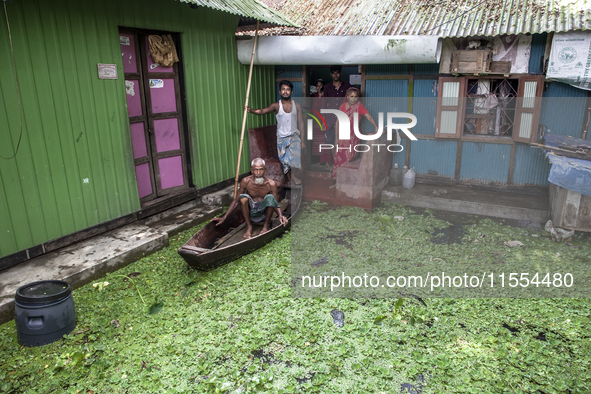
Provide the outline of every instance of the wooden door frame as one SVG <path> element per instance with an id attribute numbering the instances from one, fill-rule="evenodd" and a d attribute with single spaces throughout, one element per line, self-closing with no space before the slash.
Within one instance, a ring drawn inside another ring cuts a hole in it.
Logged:
<path id="1" fill-rule="evenodd" d="M 144 38 L 146 38 L 151 34 L 176 34 L 171 32 L 166 32 L 154 30 L 145 30 L 137 34 L 141 37 L 140 54 L 142 67 L 146 67 L 143 73 L 145 90 L 149 93 L 149 79 L 174 79 L 176 111 L 160 113 L 153 114 L 152 109 L 151 94 L 145 94 L 146 106 L 146 115 L 148 118 L 149 127 L 148 132 L 152 135 L 151 142 L 155 184 L 157 197 L 162 197 L 168 194 L 174 193 L 188 188 L 187 163 L 186 159 L 185 138 L 185 129 L 182 121 L 180 84 L 179 77 L 179 65 L 180 61 L 174 64 L 172 72 L 154 72 L 150 73 L 147 69 L 147 54 L 144 43 Z M 169 119 L 177 117 L 180 148 L 174 151 L 169 151 L 158 153 L 156 145 L 156 139 L 154 135 L 154 120 Z M 173 187 L 165 189 L 161 188 L 160 170 L 158 160 L 164 158 L 178 156 L 180 150 L 183 172 L 183 185 Z"/>
<path id="2" fill-rule="evenodd" d="M 185 76 L 185 71 L 182 64 L 183 54 L 181 43 L 181 32 L 170 33 L 176 46 L 177 54 L 180 60 L 176 64 L 178 67 L 178 80 L 180 95 L 180 107 L 181 115 L 178 121 L 182 123 L 184 137 L 182 142 L 185 143 L 185 161 L 187 181 L 187 188 L 194 188 L 193 179 L 192 161 L 191 158 L 192 150 L 191 150 L 193 139 L 191 133 L 189 133 L 188 120 L 186 87 Z"/>
<path id="3" fill-rule="evenodd" d="M 150 139 L 148 136 L 149 130 L 148 116 L 146 110 L 146 97 L 144 85 L 143 70 L 141 62 L 139 36 L 136 30 L 123 27 L 119 27 L 118 33 L 132 35 L 134 40 L 137 73 L 123 73 L 124 77 L 124 81 L 128 80 L 137 80 L 141 103 L 142 111 L 142 115 L 131 117 L 128 116 L 128 126 L 129 124 L 128 134 L 131 139 L 131 124 L 142 122 L 144 126 L 144 141 L 146 149 L 146 157 L 137 159 L 134 156 L 134 172 L 137 166 L 147 162 L 150 170 L 150 179 L 152 191 L 149 195 L 140 198 L 140 204 L 144 204 L 156 198 L 157 198 L 156 181 L 154 176 L 155 172 L 153 166 Z M 132 142 L 132 156 L 133 154 L 133 140 Z M 137 177 L 136 184 L 137 186 Z"/>
<path id="4" fill-rule="evenodd" d="M 165 31 L 154 29 L 141 29 L 119 26 L 119 32 L 125 34 L 133 34 L 135 41 L 138 73 L 141 80 L 140 84 L 142 105 L 145 137 L 151 142 L 145 141 L 149 159 L 141 159 L 149 163 L 151 180 L 153 187 L 153 194 L 140 199 L 141 205 L 155 199 L 165 197 L 170 194 L 176 194 L 180 191 L 193 188 L 191 161 L 191 137 L 189 132 L 186 103 L 183 101 L 186 97 L 184 71 L 182 64 L 182 52 L 180 36 L 180 32 Z M 173 38 L 180 61 L 173 65 L 173 71 L 169 73 L 149 73 L 147 69 L 147 51 L 145 47 L 144 39 L 151 34 L 170 34 Z M 171 112 L 152 114 L 151 97 L 149 93 L 149 79 L 174 79 L 176 111 Z M 176 118 L 177 117 L 180 148 L 174 151 L 169 151 L 158 153 L 156 149 L 156 140 L 154 136 L 154 120 Z M 161 186 L 160 172 L 158 159 L 180 155 L 183 171 L 183 185 L 168 188 L 163 190 Z"/>

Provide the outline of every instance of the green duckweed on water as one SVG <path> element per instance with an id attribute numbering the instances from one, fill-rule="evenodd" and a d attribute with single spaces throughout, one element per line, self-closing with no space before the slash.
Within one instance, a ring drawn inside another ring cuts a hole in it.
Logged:
<path id="1" fill-rule="evenodd" d="M 340 393 L 498 393 L 591 393 L 591 324 L 588 298 L 453 298 L 444 291 L 427 298 L 410 292 L 400 302 L 399 295 L 385 294 L 391 298 L 368 298 L 366 293 L 342 294 L 337 298 L 320 298 L 306 290 L 299 299 L 291 296 L 298 291 L 297 275 L 306 272 L 328 274 L 360 268 L 382 274 L 392 273 L 392 268 L 382 257 L 391 254 L 402 267 L 429 271 L 451 261 L 464 269 L 512 272 L 526 262 L 538 270 L 576 268 L 585 276 L 580 264 L 590 261 L 591 241 L 580 234 L 567 245 L 551 242 L 541 231 L 512 227 L 496 221 L 472 217 L 452 236 L 444 231 L 454 225 L 429 211 L 419 213 L 397 205 L 383 205 L 372 212 L 359 209 L 309 204 L 290 232 L 255 252 L 211 272 L 198 273 L 190 269 L 176 251 L 198 228 L 171 237 L 170 246 L 99 280 L 104 286 L 86 285 L 74 291 L 78 327 L 67 337 L 44 347 L 28 348 L 18 346 L 14 321 L 0 326 L 0 392 L 11 393 Z M 333 322 L 332 309 L 344 312 L 344 326 L 338 329 Z M 505 241 L 521 241 L 524 247 L 506 247 Z M 325 258 L 327 263 L 310 264 Z"/>
<path id="2" fill-rule="evenodd" d="M 296 221 L 292 233 L 292 272 L 295 295 L 306 297 L 384 297 L 403 296 L 409 293 L 423 297 L 589 297 L 591 278 L 588 267 L 591 262 L 588 249 L 576 241 L 568 245 L 555 243 L 541 232 L 505 225 L 499 221 L 471 216 L 425 212 L 420 214 L 399 205 L 385 204 L 371 212 L 351 207 L 332 209 L 326 204 L 317 202 L 310 205 Z M 363 285 L 349 285 L 353 280 L 343 278 L 363 278 Z M 328 262 L 316 265 L 310 263 L 319 261 Z M 348 285 L 334 287 L 340 282 Z M 376 279 L 369 285 L 370 277 Z M 453 220 L 458 223 L 451 223 L 445 219 Z"/>

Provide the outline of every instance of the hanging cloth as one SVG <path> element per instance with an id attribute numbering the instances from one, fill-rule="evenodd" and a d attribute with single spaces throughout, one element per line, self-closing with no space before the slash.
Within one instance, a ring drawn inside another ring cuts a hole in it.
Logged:
<path id="1" fill-rule="evenodd" d="M 157 63 L 163 66 L 168 67 L 179 61 L 174 43 L 170 34 L 161 36 L 157 35 L 149 35 L 149 52 L 153 60 Z"/>

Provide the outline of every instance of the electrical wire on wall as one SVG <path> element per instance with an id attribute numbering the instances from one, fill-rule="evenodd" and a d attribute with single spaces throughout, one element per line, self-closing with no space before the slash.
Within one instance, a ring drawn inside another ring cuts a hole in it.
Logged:
<path id="1" fill-rule="evenodd" d="M 12 60 L 15 78 L 16 89 L 17 95 L 17 100 L 19 109 L 20 127 L 20 133 L 17 144 L 16 149 L 13 155 L 9 157 L 5 157 L 0 154 L 0 158 L 8 160 L 15 158 L 19 150 L 22 138 L 23 132 L 23 127 L 22 112 L 20 98 L 20 91 L 18 83 L 17 72 L 16 66 L 13 46 L 10 27 L 7 12 L 6 5 L 7 1 L 3 1 L 3 6 L 7 25 L 8 35 L 9 38 L 12 57 Z"/>

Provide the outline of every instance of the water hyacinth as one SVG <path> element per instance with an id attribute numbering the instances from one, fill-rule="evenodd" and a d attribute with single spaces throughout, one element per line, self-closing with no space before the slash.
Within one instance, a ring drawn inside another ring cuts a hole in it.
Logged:
<path id="1" fill-rule="evenodd" d="M 589 393 L 591 389 L 591 314 L 587 299 L 565 298 L 415 298 L 409 294 L 401 301 L 389 298 L 292 298 L 292 249 L 298 237 L 297 227 L 265 247 L 214 271 L 194 273 L 175 251 L 198 230 L 194 228 L 170 238 L 169 246 L 97 281 L 110 283 L 100 293 L 92 283 L 74 290 L 78 328 L 64 339 L 38 348 L 19 348 L 13 321 L 0 326 L 0 392 L 13 393 L 151 393 L 341 393 L 345 392 L 390 393 L 421 389 L 422 393 L 551 393 Z M 312 203 L 308 212 L 323 223 L 320 229 L 300 223 L 319 237 L 307 264 L 322 273 L 337 269 L 334 264 L 353 258 L 356 238 L 365 237 L 377 251 L 390 248 L 413 264 L 429 264 L 456 261 L 458 265 L 482 264 L 509 265 L 525 259 L 555 264 L 591 256 L 591 243 L 587 237 L 575 236 L 572 242 L 579 249 L 551 241 L 540 232 L 474 217 L 455 234 L 450 231 L 451 222 L 433 214 L 392 205 L 382 206 L 372 212 L 354 208 L 337 208 Z M 336 326 L 333 310 L 342 312 L 343 327 Z M 525 246 L 511 248 L 503 245 L 505 241 L 521 241 Z M 369 239 L 372 231 L 383 231 L 382 239 Z M 391 221 L 372 220 L 383 215 L 389 216 Z M 159 312 L 150 315 L 150 308 L 158 306 Z M 415 242 L 416 253 L 406 249 Z M 326 257 L 326 263 L 310 265 Z M 147 302 L 139 297 L 139 287 Z"/>

